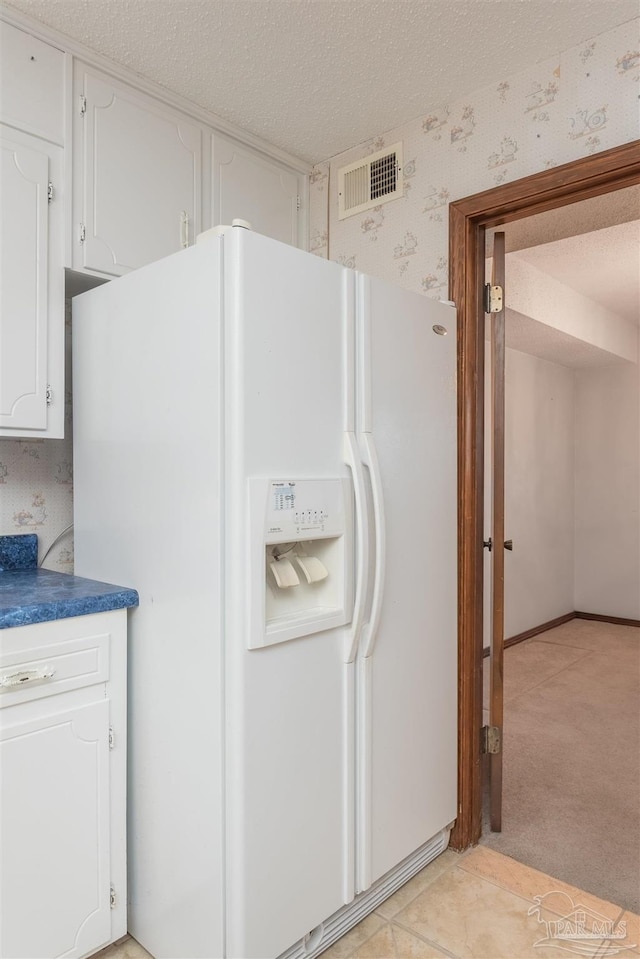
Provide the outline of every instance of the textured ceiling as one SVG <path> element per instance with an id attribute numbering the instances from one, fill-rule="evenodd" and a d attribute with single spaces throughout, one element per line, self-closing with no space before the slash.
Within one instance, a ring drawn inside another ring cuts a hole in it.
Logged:
<path id="1" fill-rule="evenodd" d="M 637 16 L 639 0 L 11 0 L 11 5 L 233 123 L 310 163 L 332 156 L 440 105 L 509 75 Z"/>
<path id="2" fill-rule="evenodd" d="M 486 256 L 491 257 L 493 250 L 493 235 L 499 230 L 505 232 L 505 250 L 509 253 L 594 231 L 598 231 L 610 226 L 640 219 L 640 185 L 634 185 L 527 217 L 487 230 L 486 237 Z"/>
<path id="3" fill-rule="evenodd" d="M 631 323 L 640 324 L 640 219 L 592 232 L 570 237 L 520 251 L 517 257 Z"/>

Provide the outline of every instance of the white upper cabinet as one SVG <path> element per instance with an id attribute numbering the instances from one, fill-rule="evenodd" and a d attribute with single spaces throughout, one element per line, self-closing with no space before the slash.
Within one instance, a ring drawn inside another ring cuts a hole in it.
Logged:
<path id="1" fill-rule="evenodd" d="M 64 144 L 64 100 L 65 56 L 62 51 L 7 23 L 0 21 L 0 53 L 1 73 L 0 120 L 10 125 L 57 144 Z"/>
<path id="2" fill-rule="evenodd" d="M 0 436 L 62 437 L 64 432 L 64 291 L 62 189 L 62 148 L 0 124 L 0 188 L 2 199 L 0 238 Z"/>
<path id="3" fill-rule="evenodd" d="M 77 63 L 75 74 L 74 165 L 73 268 L 113 275 L 120 275 L 191 245 L 201 227 L 201 128 L 188 118 L 160 102 L 81 63 Z"/>
<path id="4" fill-rule="evenodd" d="M 303 231 L 299 226 L 306 177 L 226 137 L 214 132 L 212 136 L 212 225 L 229 224 L 236 218 L 248 220 L 255 231 L 294 246 L 304 246 Z"/>
<path id="5" fill-rule="evenodd" d="M 61 438 L 64 434 L 64 204 L 65 188 L 63 150 L 65 127 L 65 55 L 61 50 L 5 22 L 0 22 L 0 296 L 0 436 Z"/>

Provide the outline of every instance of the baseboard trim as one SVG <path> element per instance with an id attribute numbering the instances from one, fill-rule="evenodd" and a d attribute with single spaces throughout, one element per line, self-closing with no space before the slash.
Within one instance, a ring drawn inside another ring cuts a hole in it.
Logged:
<path id="1" fill-rule="evenodd" d="M 636 627 L 640 627 L 640 620 L 628 618 L 624 618 L 607 615 L 596 614 L 580 611 L 575 611 L 574 614 L 575 618 L 603 622 L 618 625 L 624 625 Z"/>
<path id="2" fill-rule="evenodd" d="M 548 621 L 514 636 L 505 639 L 504 644 L 504 649 L 522 642 L 539 634 L 557 627 L 576 618 L 576 613 L 573 611 L 549 621 Z M 490 652 L 490 647 L 484 647 L 483 652 L 483 657 L 489 656 Z"/>
<path id="3" fill-rule="evenodd" d="M 552 629 L 576 618 L 595 621 L 617 625 L 625 625 L 635 627 L 640 627 L 640 620 L 591 613 L 580 611 L 573 611 L 557 618 L 539 625 L 521 633 L 504 640 L 504 649 L 522 642 L 539 634 Z M 490 647 L 483 647 L 483 658 L 489 657 Z"/>

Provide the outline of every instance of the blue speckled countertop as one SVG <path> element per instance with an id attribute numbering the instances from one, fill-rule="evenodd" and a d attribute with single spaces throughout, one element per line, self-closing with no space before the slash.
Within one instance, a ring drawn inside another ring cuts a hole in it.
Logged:
<path id="1" fill-rule="evenodd" d="M 31 534 L 20 536 L 0 536 L 0 629 L 72 617 L 134 606 L 138 605 L 138 595 L 135 590 L 54 571 L 37 568 L 37 537 Z"/>

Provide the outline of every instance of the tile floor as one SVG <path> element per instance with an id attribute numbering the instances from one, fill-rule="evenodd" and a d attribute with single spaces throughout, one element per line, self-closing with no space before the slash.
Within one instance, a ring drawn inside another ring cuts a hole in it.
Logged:
<path id="1" fill-rule="evenodd" d="M 460 855 L 447 850 L 323 954 L 322 959 L 467 959 L 545 959 L 576 956 L 588 956 L 599 959 L 611 956 L 632 959 L 640 958 L 640 917 L 528 867 L 485 847 L 479 847 Z M 99 959 L 148 959 L 149 954 L 133 940 L 129 938 L 98 953 Z M 585 918 L 584 931 L 572 939 L 551 939 L 575 908 L 580 906 Z"/>

